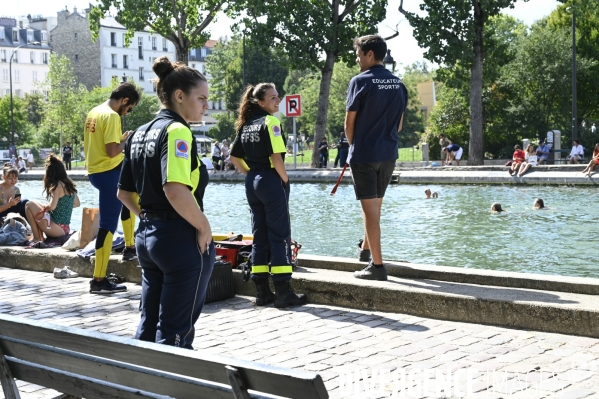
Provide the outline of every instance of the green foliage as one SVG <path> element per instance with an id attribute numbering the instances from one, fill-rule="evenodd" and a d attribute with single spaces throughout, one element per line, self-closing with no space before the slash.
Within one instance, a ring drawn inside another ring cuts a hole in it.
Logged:
<path id="1" fill-rule="evenodd" d="M 437 105 L 430 115 L 430 127 L 426 134 L 422 137 L 423 141 L 428 142 L 431 156 L 431 159 L 437 159 L 438 154 L 440 154 L 439 135 L 444 134 L 454 143 L 458 144 L 464 148 L 467 148 L 469 136 L 469 123 L 468 102 L 466 97 L 457 89 L 444 85 L 439 87 L 437 98 Z"/>
<path id="2" fill-rule="evenodd" d="M 318 70 L 321 74 L 321 81 L 319 89 L 317 113 L 315 120 L 314 135 L 315 143 L 326 135 L 330 88 L 335 62 L 342 60 L 350 64 L 355 58 L 353 51 L 353 39 L 363 35 L 375 33 L 377 24 L 385 18 L 387 4 L 387 0 L 341 0 L 330 2 L 326 0 L 247 0 L 247 17 L 243 19 L 244 30 L 258 46 L 275 48 L 275 53 L 284 55 L 290 69 L 305 70 Z M 319 161 L 315 152 L 311 163 L 314 165 Z"/>
<path id="3" fill-rule="evenodd" d="M 80 106 L 88 91 L 84 85 L 78 83 L 69 60 L 65 55 L 59 56 L 52 54 L 50 58 L 49 70 L 47 78 L 43 85 L 49 92 L 40 128 L 37 139 L 38 143 L 43 147 L 58 147 L 61 143 L 60 139 L 62 131 L 62 144 L 66 141 L 74 142 L 81 132 L 84 119 L 84 113 Z"/>
<path id="4" fill-rule="evenodd" d="M 134 130 L 152 120 L 160 110 L 161 106 L 157 96 L 153 95 L 149 95 L 144 93 L 141 97 L 139 102 L 132 112 L 131 112 L 125 116 L 126 130 Z M 109 98 L 110 97 L 105 97 L 104 101 Z"/>
<path id="5" fill-rule="evenodd" d="M 429 49 L 425 52 L 425 58 L 435 63 L 449 67 L 461 67 L 454 70 L 458 79 L 464 79 L 465 71 L 470 70 L 470 93 L 469 97 L 470 119 L 469 162 L 475 165 L 483 163 L 483 67 L 485 35 L 485 27 L 491 18 L 499 14 L 501 10 L 507 7 L 513 7 L 515 0 L 423 0 L 419 8 L 426 13 L 424 17 L 404 10 L 402 0 L 400 10 L 414 29 L 414 35 L 420 47 Z M 440 78 L 447 82 L 447 77 L 440 73 Z"/>
<path id="6" fill-rule="evenodd" d="M 285 83 L 285 91 L 292 94 L 302 94 L 302 116 L 297 118 L 298 127 L 297 128 L 298 132 L 313 132 L 315 128 L 318 109 L 321 81 L 320 75 L 309 70 L 302 71 L 292 71 L 289 75 Z M 352 77 L 359 73 L 359 69 L 357 66 L 349 67 L 344 63 L 336 63 L 330 85 L 330 92 L 328 102 L 328 108 L 326 136 L 329 140 L 337 140 L 340 132 L 344 131 L 344 123 L 346 110 L 345 105 L 346 101 L 348 84 Z M 285 126 L 287 132 L 291 135 L 292 131 L 291 124 L 287 122 Z"/>
<path id="7" fill-rule="evenodd" d="M 599 60 L 599 8 L 599 2 L 595 1 L 581 1 L 579 0 L 575 2 L 576 18 L 576 44 L 578 57 L 582 57 L 594 60 Z M 599 85 L 597 85 L 597 76 L 599 76 L 599 64 L 591 65 L 591 73 L 584 76 L 577 75 L 577 106 L 579 125 L 582 120 L 599 121 Z M 548 27 L 557 30 L 566 30 L 571 29 L 572 7 L 573 0 L 566 0 L 564 4 L 557 7 L 548 18 Z"/>
<path id="8" fill-rule="evenodd" d="M 216 14 L 223 9 L 225 2 L 221 0 L 100 0 L 96 6 L 92 7 L 89 17 L 91 29 L 95 39 L 97 39 L 100 27 L 100 19 L 116 8 L 116 20 L 127 28 L 126 40 L 128 45 L 135 31 L 142 31 L 148 27 L 152 31 L 161 35 L 173 43 L 177 51 L 177 60 L 187 64 L 189 49 L 202 47 L 210 37 L 210 33 L 205 30 L 215 18 Z"/>
<path id="9" fill-rule="evenodd" d="M 211 54 L 206 59 L 206 72 L 210 77 L 209 81 L 210 85 L 210 99 L 213 101 L 225 100 L 226 92 L 226 82 L 225 82 L 227 66 L 233 63 L 237 57 L 237 49 L 239 41 L 239 36 L 234 36 L 230 39 L 226 38 L 220 38 L 216 44 Z"/>
<path id="10" fill-rule="evenodd" d="M 0 146 L 7 146 L 11 141 L 11 125 L 10 102 L 10 96 L 8 95 L 0 97 Z M 15 132 L 18 137 L 15 137 L 15 141 L 17 145 L 22 142 L 24 137 L 27 126 L 27 112 L 25 102 L 21 99 L 13 95 L 13 109 Z"/>
<path id="11" fill-rule="evenodd" d="M 400 143 L 400 147 L 406 145 L 414 145 L 418 143 L 420 139 L 420 134 L 424 132 L 425 128 L 424 119 L 421 111 L 422 103 L 418 97 L 417 84 L 433 80 L 433 73 L 428 68 L 428 64 L 417 62 L 405 68 L 402 80 L 408 91 L 408 104 L 403 117 L 403 126 L 402 130 L 399 134 Z"/>
<path id="12" fill-rule="evenodd" d="M 571 40 L 570 32 L 566 29 L 551 29 L 544 20 L 533 24 L 530 34 L 520 39 L 514 60 L 504 68 L 502 82 L 511 94 L 510 106 L 509 111 L 512 119 L 517 126 L 521 126 L 521 132 L 528 137 L 535 136 L 543 138 L 548 129 L 558 129 L 567 134 L 571 131 L 570 123 L 571 107 Z M 591 60 L 584 57 L 578 57 L 577 72 L 581 79 L 594 79 L 593 68 L 597 66 L 597 61 Z"/>
<path id="13" fill-rule="evenodd" d="M 236 118 L 234 112 L 225 112 L 211 115 L 218 121 L 216 126 L 210 128 L 207 135 L 213 138 L 220 142 L 225 139 L 228 139 L 230 144 L 236 135 L 235 127 L 234 127 Z"/>
<path id="14" fill-rule="evenodd" d="M 27 120 L 29 124 L 36 128 L 38 128 L 41 123 L 45 101 L 41 94 L 27 94 L 24 99 L 25 105 L 27 112 Z"/>

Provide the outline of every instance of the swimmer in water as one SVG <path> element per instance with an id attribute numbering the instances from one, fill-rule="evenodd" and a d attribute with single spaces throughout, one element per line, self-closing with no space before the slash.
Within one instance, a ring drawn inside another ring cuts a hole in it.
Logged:
<path id="1" fill-rule="evenodd" d="M 502 209 L 502 208 L 500 203 L 499 203 L 496 202 L 491 205 L 491 212 L 496 213 L 504 212 L 506 210 Z"/>

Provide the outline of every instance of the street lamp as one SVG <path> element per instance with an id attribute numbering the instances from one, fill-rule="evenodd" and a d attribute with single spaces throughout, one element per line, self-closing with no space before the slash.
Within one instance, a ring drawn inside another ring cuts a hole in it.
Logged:
<path id="1" fill-rule="evenodd" d="M 391 55 L 391 50 L 387 50 L 387 54 L 383 60 L 383 64 L 387 70 L 388 69 L 391 72 L 393 72 L 395 67 L 395 61 Z"/>
<path id="2" fill-rule="evenodd" d="M 576 15 L 575 1 L 573 1 L 572 6 L 572 140 L 578 139 L 577 138 L 577 88 L 576 77 L 577 73 L 576 69 L 577 65 L 576 60 Z"/>
<path id="3" fill-rule="evenodd" d="M 123 126 L 123 131 L 126 131 L 126 115 L 124 115 L 122 116 Z M 120 83 L 122 84 L 127 82 L 127 77 L 125 73 L 123 73 Z"/>
<path id="4" fill-rule="evenodd" d="M 13 102 L 12 79 L 12 61 L 14 55 L 18 49 L 30 45 L 40 45 L 40 42 L 35 41 L 33 42 L 21 45 L 14 49 L 10 56 L 9 65 L 9 71 L 10 79 L 9 77 L 10 85 L 9 83 L 10 89 L 10 102 L 11 124 L 11 145 L 15 147 L 15 134 L 14 119 Z"/>

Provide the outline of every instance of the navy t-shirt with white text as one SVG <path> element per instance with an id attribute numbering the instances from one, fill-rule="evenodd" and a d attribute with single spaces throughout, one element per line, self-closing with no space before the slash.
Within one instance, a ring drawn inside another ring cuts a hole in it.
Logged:
<path id="1" fill-rule="evenodd" d="M 374 66 L 353 78 L 350 82 L 348 89 L 346 111 L 357 111 L 353 142 L 354 148 L 351 163 L 369 163 L 391 161 L 398 159 L 398 127 L 408 101 L 407 90 L 399 78 L 395 76 L 381 64 Z"/>

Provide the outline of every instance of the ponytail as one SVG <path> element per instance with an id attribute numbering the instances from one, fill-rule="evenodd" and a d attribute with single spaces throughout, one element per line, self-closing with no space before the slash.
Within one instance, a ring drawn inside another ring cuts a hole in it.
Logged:
<path id="1" fill-rule="evenodd" d="M 235 124 L 235 129 L 238 130 L 245 124 L 255 111 L 259 110 L 260 108 L 258 101 L 263 101 L 265 98 L 265 94 L 267 90 L 276 88 L 274 83 L 260 83 L 256 86 L 250 85 L 247 86 L 245 91 L 240 98 L 240 105 L 238 109 L 238 117 Z"/>

